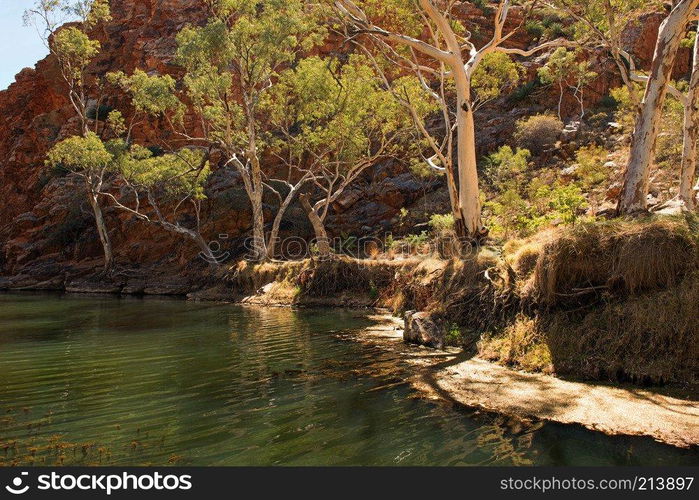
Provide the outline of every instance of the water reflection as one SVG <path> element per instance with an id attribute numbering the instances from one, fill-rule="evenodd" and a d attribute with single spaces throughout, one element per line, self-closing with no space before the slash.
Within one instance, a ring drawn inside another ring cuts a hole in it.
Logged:
<path id="1" fill-rule="evenodd" d="M 697 451 L 678 450 L 639 438 L 612 438 L 573 427 L 523 423 L 425 402 L 413 393 L 396 370 L 398 360 L 390 353 L 341 339 L 370 323 L 359 314 L 349 312 L 250 308 L 173 300 L 2 294 L 0 303 L 0 465 L 61 464 L 65 465 L 102 464 L 286 465 L 349 464 L 379 465 L 638 464 L 698 464 Z"/>

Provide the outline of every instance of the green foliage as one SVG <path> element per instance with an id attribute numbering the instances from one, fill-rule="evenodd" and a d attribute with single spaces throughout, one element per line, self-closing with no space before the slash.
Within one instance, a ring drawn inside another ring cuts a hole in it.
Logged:
<path id="1" fill-rule="evenodd" d="M 587 0 L 583 1 L 569 0 L 551 0 L 553 5 L 565 11 L 571 11 L 579 20 L 573 26 L 575 39 L 583 39 L 591 37 L 596 38 L 604 37 L 608 40 L 615 40 L 619 38 L 624 28 L 630 23 L 636 22 L 641 11 L 649 9 L 662 7 L 662 0 Z"/>
<path id="2" fill-rule="evenodd" d="M 131 102 L 136 111 L 156 116 L 173 110 L 178 117 L 184 113 L 184 106 L 174 94 L 176 82 L 171 76 L 167 75 L 162 76 L 156 75 L 151 76 L 141 70 L 137 70 L 129 77 L 122 72 L 108 73 L 107 78 L 111 84 L 119 86 L 131 96 Z"/>
<path id="3" fill-rule="evenodd" d="M 610 91 L 610 97 L 617 103 L 615 115 L 615 120 L 621 125 L 623 130 L 627 132 L 631 132 L 634 126 L 636 114 L 636 109 L 633 104 L 630 95 L 628 87 L 623 86 Z M 640 84 L 636 84 L 637 89 L 640 93 L 642 89 Z"/>
<path id="4" fill-rule="evenodd" d="M 24 12 L 24 19 L 26 24 L 34 23 L 39 32 L 43 32 L 50 46 L 51 51 L 57 58 L 60 65 L 63 77 L 73 85 L 82 86 L 84 69 L 98 53 L 100 49 L 100 42 L 90 39 L 86 32 L 95 28 L 99 24 L 111 20 L 109 0 L 35 0 L 33 6 Z M 65 20 L 62 16 L 66 16 L 69 20 L 78 19 L 78 25 L 60 27 Z"/>
<path id="5" fill-rule="evenodd" d="M 454 230 L 454 223 L 455 225 L 453 214 L 434 214 L 430 217 L 429 224 L 434 233 L 439 234 Z"/>
<path id="6" fill-rule="evenodd" d="M 609 172 L 604 166 L 607 159 L 607 153 L 605 149 L 599 146 L 593 145 L 581 147 L 576 153 L 576 161 L 578 168 L 576 173 L 580 180 L 582 187 L 587 190 L 607 180 L 609 176 Z"/>
<path id="7" fill-rule="evenodd" d="M 527 199 L 516 188 L 509 188 L 484 205 L 489 212 L 487 224 L 493 234 L 502 236 L 506 238 L 514 236 L 526 236 L 545 226 L 555 223 L 572 224 L 578 221 L 580 211 L 588 205 L 579 186 L 575 184 L 565 184 L 557 183 L 552 185 L 539 179 L 534 179 L 526 190 Z"/>
<path id="8" fill-rule="evenodd" d="M 483 13 L 485 13 L 489 12 L 490 8 L 488 5 L 488 0 L 471 0 L 471 3 L 479 8 L 485 12 Z"/>
<path id="9" fill-rule="evenodd" d="M 72 26 L 63 29 L 56 33 L 52 41 L 52 49 L 58 58 L 63 72 L 66 78 L 82 83 L 83 73 L 85 69 L 92 59 L 98 54 L 101 47 L 99 41 L 90 39 L 83 31 L 78 28 Z"/>
<path id="10" fill-rule="evenodd" d="M 382 24 L 385 29 L 406 34 L 413 37 L 418 37 L 423 33 L 424 25 L 417 2 L 407 2 L 404 0 L 361 0 L 356 2 L 366 13 L 370 19 L 382 19 Z"/>
<path id="11" fill-rule="evenodd" d="M 157 190 L 174 197 L 189 197 L 193 199 L 204 199 L 204 187 L 210 173 L 209 162 L 205 161 L 203 152 L 185 148 L 173 153 L 156 156 L 147 148 L 136 145 L 129 146 L 121 139 L 111 140 L 105 143 L 94 132 L 89 132 L 85 137 L 73 136 L 58 143 L 49 151 L 46 162 L 47 166 L 60 167 L 76 173 L 80 173 L 89 177 L 107 171 L 116 173 L 136 188 L 152 191 Z"/>
<path id="12" fill-rule="evenodd" d="M 521 65 L 515 62 L 506 54 L 502 52 L 493 52 L 486 55 L 475 69 L 471 81 L 472 88 L 476 93 L 479 104 L 495 99 L 501 95 L 503 91 L 509 88 L 513 88 L 518 82 L 521 74 L 523 70 Z"/>
<path id="13" fill-rule="evenodd" d="M 686 37 L 682 40 L 681 45 L 682 48 L 688 48 L 690 49 L 694 47 L 696 41 L 697 33 L 696 31 L 692 31 L 688 33 Z"/>
<path id="14" fill-rule="evenodd" d="M 558 86 L 560 90 L 561 101 L 566 87 L 572 90 L 576 98 L 582 101 L 581 92 L 598 74 L 590 70 L 590 61 L 586 60 L 578 61 L 579 57 L 579 51 L 569 51 L 564 47 L 558 47 L 548 59 L 545 65 L 538 70 L 538 76 L 542 83 L 547 84 L 554 84 Z M 561 112 L 559 99 L 559 117 Z"/>
<path id="15" fill-rule="evenodd" d="M 345 65 L 336 60 L 311 57 L 302 60 L 293 68 L 284 71 L 279 74 L 277 83 L 266 92 L 259 106 L 269 122 L 270 131 L 265 140 L 277 152 L 287 151 L 298 166 L 310 155 L 316 162 L 320 159 L 341 166 L 340 170 L 349 170 L 371 153 L 375 144 L 388 145 L 396 132 L 412 126 L 411 116 L 392 94 L 382 88 L 373 68 L 360 56 L 353 56 Z M 432 109 L 417 91 L 418 83 L 414 78 L 403 78 L 395 84 L 405 95 L 409 95 L 419 113 L 425 114 Z"/>
<path id="16" fill-rule="evenodd" d="M 106 169 L 112 160 L 112 156 L 105 146 L 101 139 L 94 132 L 89 132 L 85 137 L 75 136 L 70 137 L 54 145 L 47 155 L 46 164 L 53 167 L 60 166 L 74 172 L 86 173 L 95 172 Z"/>
<path id="17" fill-rule="evenodd" d="M 514 150 L 509 146 L 501 146 L 498 151 L 488 156 L 485 160 L 485 173 L 487 180 L 497 188 L 501 190 L 508 189 L 518 176 L 526 171 L 531 157 L 530 151 L 526 149 L 522 149 L 518 148 Z"/>
<path id="18" fill-rule="evenodd" d="M 541 38 L 545 32 L 545 28 L 543 24 L 539 21 L 534 19 L 526 20 L 525 27 L 525 31 L 533 38 L 537 40 Z"/>
<path id="19" fill-rule="evenodd" d="M 444 341 L 447 346 L 463 346 L 464 336 L 462 331 L 458 324 L 453 322 L 448 322 L 446 326 L 446 331 Z"/>
<path id="20" fill-rule="evenodd" d="M 268 88 L 270 82 L 284 66 L 294 62 L 300 53 L 307 51 L 322 41 L 325 31 L 317 22 L 317 13 L 312 10 L 312 5 L 301 0 L 262 0 L 254 3 L 243 0 L 220 0 L 211 4 L 214 15 L 205 26 L 197 27 L 186 27 L 176 37 L 178 45 L 177 60 L 186 70 L 184 82 L 189 98 L 207 124 L 210 140 L 222 142 L 232 149 L 244 148 L 248 143 L 250 130 L 246 118 L 252 118 L 256 104 Z"/>
<path id="21" fill-rule="evenodd" d="M 528 34 L 533 38 L 537 40 L 544 38 L 550 40 L 562 37 L 571 37 L 573 31 L 570 27 L 566 26 L 567 19 L 563 17 L 559 11 L 549 8 L 543 8 L 536 11 L 535 16 L 527 20 L 524 27 Z"/>
<path id="22" fill-rule="evenodd" d="M 427 243 L 429 240 L 429 236 L 426 231 L 422 231 L 418 234 L 410 234 L 404 237 L 404 242 L 412 249 L 416 249 Z"/>
<path id="23" fill-rule="evenodd" d="M 538 77 L 522 85 L 516 89 L 510 94 L 509 98 L 512 102 L 517 103 L 521 102 L 528 98 L 541 86 L 541 82 Z"/>
<path id="24" fill-rule="evenodd" d="M 576 58 L 576 54 L 564 47 L 558 47 L 547 60 L 545 65 L 538 69 L 538 75 L 542 83 L 549 84 L 563 82 L 567 81 L 570 76 L 569 72 L 575 64 Z"/>
<path id="25" fill-rule="evenodd" d="M 587 205 L 586 201 L 579 186 L 572 183 L 565 185 L 557 184 L 552 187 L 550 184 L 545 184 L 538 187 L 535 192 L 534 197 L 537 200 L 544 200 L 548 212 L 540 216 L 538 221 L 534 223 L 538 225 L 553 220 L 560 219 L 563 223 L 568 224 L 575 223 L 578 219 L 579 211 Z"/>
<path id="26" fill-rule="evenodd" d="M 112 131 L 114 135 L 118 137 L 122 135 L 126 132 L 126 126 L 124 118 L 121 112 L 117 110 L 113 110 L 108 114 L 106 122 L 106 126 Z"/>
<path id="27" fill-rule="evenodd" d="M 154 156 L 150 149 L 135 145 L 129 147 L 121 140 L 109 142 L 109 147 L 114 153 L 114 168 L 125 180 L 137 188 L 149 191 L 161 190 L 168 196 L 179 198 L 205 199 L 204 191 L 205 184 L 210 174 L 210 166 L 202 151 L 184 148 L 176 152 Z"/>
<path id="28" fill-rule="evenodd" d="M 62 5 L 61 9 L 72 17 L 76 17 L 81 20 L 85 29 L 89 30 L 101 23 L 110 21 L 112 19 L 110 11 L 109 0 L 75 0 L 72 2 L 69 1 L 53 0 L 53 3 Z"/>
<path id="29" fill-rule="evenodd" d="M 518 121 L 516 125 L 515 141 L 519 147 L 529 150 L 532 154 L 538 155 L 555 145 L 563 129 L 563 123 L 557 118 L 553 116 L 545 114 L 538 114 Z"/>

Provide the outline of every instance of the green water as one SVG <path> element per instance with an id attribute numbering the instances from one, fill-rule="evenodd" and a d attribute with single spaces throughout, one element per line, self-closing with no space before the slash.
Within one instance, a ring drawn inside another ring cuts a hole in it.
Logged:
<path id="1" fill-rule="evenodd" d="M 546 424 L 522 427 L 498 417 L 431 404 L 417 397 L 395 374 L 400 362 L 392 354 L 351 341 L 348 335 L 369 324 L 360 314 L 351 312 L 245 308 L 231 305 L 194 303 L 178 300 L 24 294 L 0 294 L 0 464 L 221 465 L 362 465 L 576 464 L 583 465 L 652 464 L 699 464 L 699 453 L 665 446 L 643 438 L 612 438 L 575 427 Z"/>

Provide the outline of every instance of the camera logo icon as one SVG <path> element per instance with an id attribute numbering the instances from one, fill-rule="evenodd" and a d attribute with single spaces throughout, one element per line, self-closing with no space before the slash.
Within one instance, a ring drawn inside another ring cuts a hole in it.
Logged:
<path id="1" fill-rule="evenodd" d="M 26 493 L 29 489 L 28 485 L 22 487 L 23 483 L 23 477 L 28 476 L 28 472 L 22 472 L 20 476 L 16 477 L 12 480 L 12 484 L 5 487 L 8 492 L 12 494 L 19 495 Z"/>

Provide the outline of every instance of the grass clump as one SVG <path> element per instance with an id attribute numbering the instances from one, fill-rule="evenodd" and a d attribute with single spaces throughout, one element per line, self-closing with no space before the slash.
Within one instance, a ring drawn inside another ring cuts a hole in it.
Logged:
<path id="1" fill-rule="evenodd" d="M 551 374 L 554 370 L 551 353 L 545 339 L 539 330 L 537 320 L 520 314 L 512 324 L 503 329 L 499 334 L 485 334 L 477 344 L 479 355 L 485 359 L 507 365 L 517 366 L 529 371 L 539 371 Z"/>
<path id="2" fill-rule="evenodd" d="M 583 224 L 562 230 L 544 246 L 537 262 L 529 289 L 532 299 L 536 302 L 549 307 L 563 304 L 589 302 L 590 297 L 595 298 L 602 292 L 628 294 L 673 287 L 689 272 L 697 267 L 697 239 L 683 219 L 661 218 L 642 221 L 618 220 L 601 223 Z"/>

